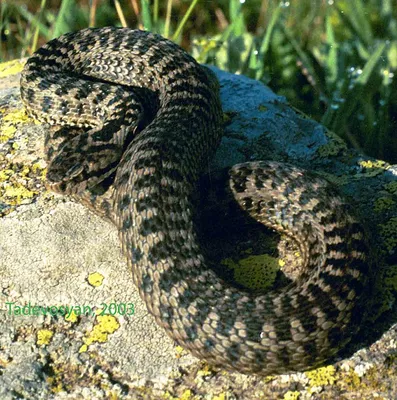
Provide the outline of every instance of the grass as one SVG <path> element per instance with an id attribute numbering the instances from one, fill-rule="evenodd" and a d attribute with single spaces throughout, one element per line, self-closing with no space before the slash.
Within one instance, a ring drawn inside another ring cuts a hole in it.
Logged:
<path id="1" fill-rule="evenodd" d="M 26 2 L 11 0 L 0 3 L 2 41 L 0 57 L 2 61 L 28 56 L 43 43 L 65 32 L 91 26 L 117 25 L 150 30 L 172 39 L 192 53 L 198 61 L 216 65 L 230 72 L 243 74 L 266 83 L 279 94 L 286 96 L 291 103 L 341 136 L 353 146 L 375 157 L 397 162 L 397 116 L 397 87 L 395 83 L 397 64 L 397 11 L 392 0 L 301 0 L 296 2 L 263 0 L 221 0 L 216 2 L 203 0 L 152 0 L 130 0 L 109 2 L 94 0 L 87 1 L 63 0 L 59 4 L 45 0 Z"/>

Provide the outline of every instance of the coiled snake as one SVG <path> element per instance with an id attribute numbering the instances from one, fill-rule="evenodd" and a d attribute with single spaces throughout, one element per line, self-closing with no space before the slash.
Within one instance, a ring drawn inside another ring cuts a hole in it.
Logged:
<path id="1" fill-rule="evenodd" d="M 366 243 L 361 226 L 349 212 L 343 200 L 320 178 L 290 165 L 262 161 L 235 165 L 230 171 L 230 187 L 241 207 L 261 223 L 293 238 L 300 250 L 302 261 L 300 276 L 285 287 L 261 294 L 247 293 L 226 284 L 208 267 L 199 247 L 192 218 L 192 194 L 198 177 L 216 150 L 222 135 L 222 115 L 218 83 L 212 72 L 198 63 L 174 43 L 150 32 L 109 27 L 69 33 L 47 43 L 28 60 L 21 77 L 21 94 L 28 113 L 40 121 L 55 125 L 46 141 L 48 161 L 47 183 L 50 189 L 73 196 L 116 224 L 120 234 L 123 250 L 133 271 L 133 279 L 148 310 L 175 341 L 198 357 L 228 369 L 264 375 L 309 369 L 326 363 L 349 341 L 361 318 L 359 304 L 366 285 L 368 268 Z M 111 187 L 104 193 L 98 189 L 105 181 Z"/>

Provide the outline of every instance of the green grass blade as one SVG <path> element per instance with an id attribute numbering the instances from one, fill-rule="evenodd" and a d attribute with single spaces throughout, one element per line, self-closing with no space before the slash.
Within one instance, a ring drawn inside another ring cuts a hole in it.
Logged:
<path id="1" fill-rule="evenodd" d="M 335 2 L 336 9 L 343 24 L 351 31 L 352 35 L 356 35 L 365 46 L 369 46 L 373 42 L 373 37 L 370 25 L 365 13 L 363 5 L 361 0 L 352 0 L 352 3 L 348 3 L 349 7 L 348 11 L 345 11 L 340 7 L 338 2 Z"/>
<path id="2" fill-rule="evenodd" d="M 243 14 L 241 9 L 242 7 L 242 3 L 238 0 L 229 0 L 229 11 L 230 21 L 234 28 L 233 27 L 233 32 L 234 36 L 239 36 L 243 35 L 246 31 L 246 27 L 245 27 Z"/>
<path id="3" fill-rule="evenodd" d="M 373 33 L 371 27 L 369 17 L 369 13 L 365 10 L 367 10 L 362 0 L 352 0 L 352 2 L 350 3 L 352 11 L 348 15 L 354 22 L 356 29 L 356 33 L 360 31 L 367 45 L 371 44 L 373 41 Z"/>
<path id="4" fill-rule="evenodd" d="M 68 32 L 70 28 L 68 23 L 67 22 L 67 15 L 70 14 L 70 10 L 72 9 L 74 5 L 74 1 L 72 0 L 63 0 L 61 3 L 61 7 L 54 25 L 54 29 L 52 34 L 52 38 L 58 37 L 64 33 Z"/>
<path id="5" fill-rule="evenodd" d="M 144 28 L 145 29 L 151 31 L 152 29 L 152 23 L 150 11 L 149 1 L 147 0 L 141 0 L 141 5 L 142 21 Z"/>
<path id="6" fill-rule="evenodd" d="M 279 5 L 276 10 L 272 14 L 269 24 L 267 28 L 261 44 L 259 50 L 257 57 L 257 61 L 255 79 L 260 80 L 264 75 L 264 68 L 266 55 L 269 49 L 272 35 L 275 26 L 280 17 L 282 9 Z"/>
<path id="7" fill-rule="evenodd" d="M 386 41 L 379 44 L 377 48 L 370 57 L 366 63 L 364 67 L 360 76 L 356 79 L 357 84 L 366 85 L 375 67 L 378 63 L 382 56 L 387 45 Z"/>
<path id="8" fill-rule="evenodd" d="M 297 40 L 294 37 L 292 33 L 289 28 L 285 25 L 281 25 L 282 29 L 288 40 L 290 42 L 298 56 L 298 59 L 302 62 L 303 66 L 307 69 L 308 75 L 310 75 L 313 79 L 315 83 L 320 82 L 320 80 L 311 61 L 309 57 L 299 44 Z"/>
<path id="9" fill-rule="evenodd" d="M 15 6 L 15 10 L 17 15 L 18 14 L 23 18 L 29 22 L 33 28 L 38 28 L 40 32 L 40 34 L 44 36 L 47 39 L 52 39 L 51 30 L 49 29 L 42 23 L 37 19 L 35 15 L 31 14 L 25 7 Z"/>
<path id="10" fill-rule="evenodd" d="M 163 36 L 167 38 L 169 37 L 170 27 L 171 16 L 172 6 L 172 0 L 168 0 L 167 3 L 167 7 L 165 20 L 165 24 L 164 29 Z"/>
<path id="11" fill-rule="evenodd" d="M 40 28 L 36 27 L 33 37 L 31 48 L 32 53 L 36 51 L 37 47 L 38 40 L 39 36 L 39 29 Z M 39 12 L 37 16 L 37 19 L 40 21 L 44 10 L 46 5 L 46 0 L 42 0 Z"/>
<path id="12" fill-rule="evenodd" d="M 328 109 L 321 122 L 333 130 L 341 134 L 346 123 L 359 104 L 362 104 L 362 109 L 367 120 L 375 121 L 373 107 L 371 103 L 371 99 L 378 89 L 373 86 L 371 79 L 377 70 L 376 67 L 381 59 L 387 44 L 381 43 L 366 63 L 360 75 L 354 79 L 354 83 L 350 80 L 346 80 L 338 95 L 343 101 L 338 103 L 333 100 Z M 368 141 L 368 137 L 372 133 L 368 133 L 366 139 Z"/>
<path id="13" fill-rule="evenodd" d="M 193 0 L 188 9 L 184 15 L 175 32 L 173 36 L 172 35 L 172 40 L 175 41 L 177 40 L 186 22 L 190 16 L 194 8 L 198 2 L 200 0 Z"/>
<path id="14" fill-rule="evenodd" d="M 327 68 L 327 74 L 326 78 L 327 82 L 331 87 L 335 87 L 338 79 L 338 43 L 336 42 L 331 20 L 329 13 L 326 17 L 326 32 L 327 42 L 329 49 L 326 59 L 325 64 Z"/>
<path id="15" fill-rule="evenodd" d="M 153 11 L 153 21 L 156 26 L 158 22 L 159 8 L 159 0 L 154 0 Z M 147 4 L 147 1 L 146 2 Z"/>

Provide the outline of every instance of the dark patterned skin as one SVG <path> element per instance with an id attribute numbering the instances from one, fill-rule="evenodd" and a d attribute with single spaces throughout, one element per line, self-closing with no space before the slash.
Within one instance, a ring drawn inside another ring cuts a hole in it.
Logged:
<path id="1" fill-rule="evenodd" d="M 362 315 L 360 305 L 364 297 L 368 274 L 367 245 L 362 227 L 350 213 L 346 204 L 326 182 L 313 174 L 290 165 L 264 161 L 235 165 L 229 172 L 231 189 L 242 208 L 261 223 L 292 238 L 299 247 L 302 261 L 297 278 L 285 287 L 261 294 L 252 294 L 227 285 L 207 265 L 199 246 L 192 218 L 193 208 L 191 196 L 198 178 L 215 152 L 222 135 L 222 115 L 218 83 L 214 75 L 175 44 L 157 35 L 142 31 L 112 28 L 100 28 L 70 33 L 49 42 L 28 60 L 21 77 L 21 96 L 29 114 L 38 120 L 54 126 L 46 142 L 48 162 L 47 187 L 58 192 L 71 195 L 104 217 L 113 221 L 119 229 L 123 250 L 133 271 L 133 279 L 149 311 L 172 339 L 198 357 L 227 369 L 264 375 L 304 370 L 323 365 L 348 343 L 358 328 Z"/>

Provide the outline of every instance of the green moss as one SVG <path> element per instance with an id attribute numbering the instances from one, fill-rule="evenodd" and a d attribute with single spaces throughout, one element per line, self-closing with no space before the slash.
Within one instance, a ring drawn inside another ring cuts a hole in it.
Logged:
<path id="1" fill-rule="evenodd" d="M 234 277 L 237 282 L 251 289 L 263 289 L 271 286 L 274 282 L 278 270 L 280 269 L 278 260 L 266 254 L 261 255 L 253 255 L 240 259 L 237 264 L 231 259 L 226 259 L 222 261 L 222 264 L 234 270 Z"/>
<path id="2" fill-rule="evenodd" d="M 384 224 L 379 226 L 380 232 L 381 237 L 383 238 L 383 242 L 385 246 L 387 251 L 390 252 L 395 251 L 397 247 L 397 217 L 394 217 L 390 219 Z"/>
<path id="3" fill-rule="evenodd" d="M 324 172 L 320 174 L 322 176 L 330 182 L 335 184 L 337 187 L 345 185 L 349 183 L 353 177 L 345 175 L 337 176 L 333 174 L 329 173 L 324 173 Z"/>
<path id="4" fill-rule="evenodd" d="M 268 107 L 264 105 L 260 104 L 258 107 L 258 110 L 264 112 L 268 111 Z"/>
<path id="5" fill-rule="evenodd" d="M 384 281 L 387 287 L 388 287 L 392 290 L 396 291 L 397 293 L 397 265 L 392 265 L 387 268 L 386 275 Z"/>
<path id="6" fill-rule="evenodd" d="M 395 181 L 389 183 L 384 185 L 384 188 L 389 192 L 392 194 L 397 195 L 397 182 Z"/>
<path id="7" fill-rule="evenodd" d="M 395 201 L 390 197 L 381 197 L 374 201 L 374 211 L 379 213 L 390 209 L 395 203 Z"/>
<path id="8" fill-rule="evenodd" d="M 328 143 L 319 147 L 317 151 L 317 152 L 321 158 L 322 157 L 326 158 L 331 156 L 335 156 L 341 153 L 347 149 L 346 143 L 338 136 L 334 133 L 330 131 L 326 131 L 326 135 L 328 139 Z"/>

